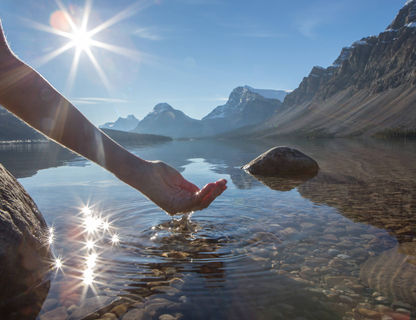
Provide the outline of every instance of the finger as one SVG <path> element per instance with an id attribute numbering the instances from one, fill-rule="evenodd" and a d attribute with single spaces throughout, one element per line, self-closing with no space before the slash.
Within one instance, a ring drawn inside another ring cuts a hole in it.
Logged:
<path id="1" fill-rule="evenodd" d="M 205 186 L 198 192 L 196 194 L 196 199 L 199 201 L 201 201 L 208 195 L 216 188 L 216 184 L 214 183 L 210 183 Z"/>
<path id="2" fill-rule="evenodd" d="M 203 199 L 201 204 L 202 208 L 206 208 L 207 207 L 220 195 L 224 192 L 227 188 L 225 184 L 219 183 L 221 184 L 217 184 L 215 189 L 210 193 L 206 195 Z"/>

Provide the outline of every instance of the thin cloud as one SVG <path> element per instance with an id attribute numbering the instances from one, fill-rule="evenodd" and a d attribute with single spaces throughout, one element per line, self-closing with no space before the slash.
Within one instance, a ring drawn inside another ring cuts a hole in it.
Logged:
<path id="1" fill-rule="evenodd" d="M 268 32 L 264 32 L 258 31 L 260 32 L 251 32 L 235 33 L 234 35 L 243 37 L 256 38 L 265 38 L 263 39 L 272 38 L 281 38 L 285 37 L 285 35 L 277 33 Z"/>
<path id="2" fill-rule="evenodd" d="M 318 30 L 320 26 L 326 25 L 337 19 L 339 15 L 345 8 L 346 1 L 340 1 L 330 4 L 326 3 L 321 5 L 316 3 L 312 6 L 310 6 L 301 12 L 300 11 L 294 20 L 295 28 L 304 36 L 311 39 L 318 37 Z"/>
<path id="3" fill-rule="evenodd" d="M 155 41 L 158 41 L 163 40 L 163 37 L 154 30 L 150 28 L 137 28 L 133 33 L 134 35 L 143 39 Z"/>
<path id="4" fill-rule="evenodd" d="M 86 104 L 93 105 L 106 103 L 105 104 L 119 103 L 117 104 L 125 103 L 129 103 L 129 101 L 124 99 L 112 98 L 92 97 L 82 97 L 78 98 L 74 98 L 70 99 L 70 101 L 76 104 Z"/>

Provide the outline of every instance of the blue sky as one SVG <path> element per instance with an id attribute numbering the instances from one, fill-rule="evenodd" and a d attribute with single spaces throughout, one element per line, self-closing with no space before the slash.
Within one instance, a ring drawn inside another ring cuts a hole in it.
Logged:
<path id="1" fill-rule="evenodd" d="M 76 49 L 72 48 L 44 64 L 47 55 L 69 42 L 67 38 L 39 30 L 39 24 L 50 26 L 51 15 L 61 9 L 55 0 L 32 1 L 28 0 L 0 0 L 0 17 L 11 47 L 20 58 L 34 67 L 59 90 L 63 92 L 93 123 L 100 124 L 131 113 L 142 119 L 158 102 L 166 102 L 195 118 L 201 118 L 218 105 L 223 104 L 233 88 L 247 84 L 256 88 L 293 90 L 315 65 L 328 66 L 336 59 L 342 47 L 369 35 L 376 35 L 386 28 L 406 0 L 300 0 L 296 1 L 266 0 L 247 1 L 227 0 L 151 0 L 147 1 L 107 0 L 92 0 L 91 12 L 87 28 L 92 29 L 115 16 L 122 19 L 93 36 L 95 40 L 123 48 L 118 54 L 98 47 L 92 47 L 91 51 L 107 80 L 104 81 L 85 52 L 80 55 L 78 70 L 72 86 L 67 83 Z M 61 1 L 75 20 L 82 15 L 86 1 Z"/>

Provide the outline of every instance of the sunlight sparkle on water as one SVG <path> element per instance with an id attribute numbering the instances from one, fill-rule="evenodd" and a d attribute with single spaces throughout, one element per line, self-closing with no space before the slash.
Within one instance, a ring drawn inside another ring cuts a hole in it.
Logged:
<path id="1" fill-rule="evenodd" d="M 98 257 L 97 254 L 93 253 L 94 254 L 90 254 L 86 259 L 86 264 L 89 269 L 91 269 L 95 267 L 97 258 Z"/>
<path id="2" fill-rule="evenodd" d="M 102 225 L 103 230 L 108 231 L 110 227 L 110 223 L 108 221 L 104 221 L 103 220 Z"/>
<path id="3" fill-rule="evenodd" d="M 119 243 L 120 241 L 119 236 L 117 234 L 113 234 L 112 238 L 111 239 L 112 244 L 115 245 Z"/>
<path id="4" fill-rule="evenodd" d="M 62 268 L 63 264 L 61 259 L 60 258 L 56 258 L 55 261 L 55 268 L 58 269 L 58 270 Z"/>
<path id="5" fill-rule="evenodd" d="M 103 223 L 102 219 L 99 217 L 89 215 L 85 218 L 84 223 L 86 231 L 89 233 L 97 232 L 102 225 Z"/>
<path id="6" fill-rule="evenodd" d="M 87 285 L 91 285 L 93 283 L 94 279 L 94 273 L 92 269 L 90 268 L 86 268 L 88 269 L 84 270 L 83 277 L 83 283 Z"/>
<path id="7" fill-rule="evenodd" d="M 54 228 L 52 227 L 50 227 L 49 230 L 48 243 L 51 245 L 54 241 Z"/>
<path id="8" fill-rule="evenodd" d="M 90 240 L 89 239 L 86 243 L 86 245 L 87 249 L 91 250 L 93 249 L 95 244 L 94 241 Z"/>
<path id="9" fill-rule="evenodd" d="M 88 207 L 85 207 L 81 209 L 81 212 L 85 215 L 90 215 L 92 214 L 92 210 Z"/>

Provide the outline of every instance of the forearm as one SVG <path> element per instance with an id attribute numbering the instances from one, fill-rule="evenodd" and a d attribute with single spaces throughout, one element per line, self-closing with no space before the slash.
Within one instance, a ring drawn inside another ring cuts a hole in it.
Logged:
<path id="1" fill-rule="evenodd" d="M 116 143 L 91 123 L 67 100 L 58 92 L 39 74 L 14 56 L 14 54 L 0 59 L 0 104 L 16 115 L 24 121 L 53 140 L 105 168 L 127 183 L 140 190 L 142 189 L 140 175 L 147 170 L 148 162 L 135 156 Z M 134 181 L 128 181 L 133 172 L 138 179 Z"/>

